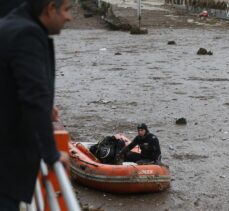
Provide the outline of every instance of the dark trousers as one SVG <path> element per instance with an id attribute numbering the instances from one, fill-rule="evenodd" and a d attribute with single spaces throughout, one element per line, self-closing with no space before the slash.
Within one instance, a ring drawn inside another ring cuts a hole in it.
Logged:
<path id="1" fill-rule="evenodd" d="M 5 196 L 0 193 L 0 210 L 3 211 L 19 211 L 19 201 L 17 201 L 9 197 Z"/>
<path id="2" fill-rule="evenodd" d="M 132 151 L 128 152 L 125 156 L 124 160 L 128 162 L 134 162 L 147 163 L 153 161 L 149 159 L 147 159 L 142 157 L 141 154 L 134 152 L 130 152 Z"/>

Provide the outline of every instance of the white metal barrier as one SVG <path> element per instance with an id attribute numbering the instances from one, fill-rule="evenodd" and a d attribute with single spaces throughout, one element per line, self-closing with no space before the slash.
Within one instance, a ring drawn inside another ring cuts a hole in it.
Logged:
<path id="1" fill-rule="evenodd" d="M 70 182 L 68 177 L 65 171 L 62 163 L 58 161 L 58 162 L 54 163 L 54 164 L 53 168 L 60 186 L 61 191 L 63 195 L 68 211 L 81 211 L 80 205 L 79 204 L 76 198 Z M 42 179 L 43 179 L 46 192 L 47 200 L 49 207 L 51 211 L 62 211 L 58 203 L 57 197 L 51 182 L 48 178 L 48 170 L 47 165 L 43 162 L 45 161 L 41 161 L 41 169 Z M 37 179 L 34 197 L 31 204 L 29 205 L 24 206 L 21 210 L 26 211 L 44 211 L 45 209 L 45 204 L 44 199 L 42 194 L 41 185 L 39 181 Z"/>

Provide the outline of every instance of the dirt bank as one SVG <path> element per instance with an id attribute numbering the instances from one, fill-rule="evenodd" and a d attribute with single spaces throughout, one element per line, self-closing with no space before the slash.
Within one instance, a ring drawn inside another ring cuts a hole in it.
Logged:
<path id="1" fill-rule="evenodd" d="M 141 26 L 148 28 L 197 28 L 195 27 L 203 28 L 210 27 L 229 28 L 229 21 L 224 20 L 213 17 L 204 18 L 200 18 L 197 14 L 191 13 L 185 10 L 179 9 L 175 9 L 174 7 L 167 5 L 160 6 L 154 6 L 154 10 L 142 10 L 142 15 Z M 100 29 L 105 28 L 109 29 L 109 25 L 102 20 L 100 15 L 90 11 L 82 9 L 79 5 L 74 5 L 72 12 L 74 18 L 72 22 L 66 25 L 66 28 L 73 29 Z M 136 10 L 131 8 L 124 8 L 116 6 L 113 6 L 113 13 L 124 25 L 128 25 L 134 26 L 139 24 L 138 19 L 136 15 Z M 84 18 L 88 16 L 86 15 L 90 16 L 88 18 Z"/>

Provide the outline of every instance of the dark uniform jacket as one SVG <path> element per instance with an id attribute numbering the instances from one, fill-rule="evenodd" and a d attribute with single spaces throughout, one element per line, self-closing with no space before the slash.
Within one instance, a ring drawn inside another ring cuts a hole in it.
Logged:
<path id="1" fill-rule="evenodd" d="M 140 136 L 136 136 L 132 142 L 122 150 L 120 154 L 124 154 L 128 152 L 132 149 L 138 144 L 141 150 L 141 155 L 143 159 L 149 159 L 154 161 L 158 161 L 160 154 L 161 156 L 161 152 L 158 138 L 154 135 L 150 133 L 147 133 L 146 135 L 142 137 Z"/>
<path id="2" fill-rule="evenodd" d="M 6 195 L 18 200 L 30 202 L 34 189 L 36 177 L 39 169 L 40 159 L 43 158 L 49 165 L 58 160 L 60 155 L 56 148 L 53 135 L 53 130 L 51 120 L 51 114 L 53 105 L 54 91 L 54 59 L 53 42 L 48 37 L 46 29 L 35 19 L 31 16 L 29 6 L 24 3 L 21 7 L 15 10 L 4 18 L 0 19 L 0 95 L 1 99 L 0 104 L 0 194 Z"/>

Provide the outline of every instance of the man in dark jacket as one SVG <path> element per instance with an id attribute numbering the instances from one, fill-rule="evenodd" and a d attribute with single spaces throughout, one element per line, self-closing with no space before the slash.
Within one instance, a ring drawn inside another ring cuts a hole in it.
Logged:
<path id="1" fill-rule="evenodd" d="M 21 3 L 25 1 L 26 0 L 0 0 L 0 18 L 6 16 L 9 12 L 18 7 L 19 7 Z"/>
<path id="2" fill-rule="evenodd" d="M 124 155 L 124 160 L 127 161 L 141 163 L 153 162 L 157 163 L 161 158 L 161 152 L 158 138 L 153 134 L 150 133 L 146 124 L 142 123 L 137 126 L 138 134 L 131 143 L 121 150 L 119 157 L 123 157 Z M 141 150 L 141 153 L 133 152 L 129 151 L 132 150 L 136 145 L 140 145 L 139 146 Z"/>
<path id="3" fill-rule="evenodd" d="M 0 210 L 18 210 L 18 205 L 20 201 L 30 202 L 33 194 L 36 179 L 42 157 L 46 163 L 51 165 L 58 160 L 68 164 L 68 156 L 62 152 L 58 152 L 55 145 L 51 117 L 53 107 L 54 93 L 54 80 L 55 70 L 53 42 L 49 35 L 59 33 L 65 22 L 71 20 L 70 11 L 70 5 L 69 0 L 28 0 L 29 2 L 23 4 L 17 9 L 4 18 L 0 19 L 0 94 L 1 98 L 0 109 L 0 204 Z"/>

